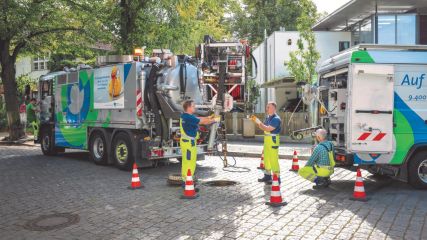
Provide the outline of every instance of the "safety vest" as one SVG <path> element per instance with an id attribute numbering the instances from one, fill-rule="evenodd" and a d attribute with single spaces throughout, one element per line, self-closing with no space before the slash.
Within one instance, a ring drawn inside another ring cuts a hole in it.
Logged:
<path id="1" fill-rule="evenodd" d="M 323 146 L 326 149 L 328 153 L 328 157 L 330 162 L 330 167 L 334 167 L 336 164 L 335 160 L 334 159 L 334 153 L 332 149 L 330 151 L 325 145 L 321 144 L 319 145 Z"/>

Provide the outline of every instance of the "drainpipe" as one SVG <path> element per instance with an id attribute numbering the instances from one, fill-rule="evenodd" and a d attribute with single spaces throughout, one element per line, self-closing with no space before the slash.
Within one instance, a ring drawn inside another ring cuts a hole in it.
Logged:
<path id="1" fill-rule="evenodd" d="M 374 41 L 377 45 L 378 43 L 378 11 L 377 0 L 375 3 L 375 8 L 374 23 L 375 21 L 374 26 L 374 34 L 375 32 L 374 37 L 375 37 Z"/>

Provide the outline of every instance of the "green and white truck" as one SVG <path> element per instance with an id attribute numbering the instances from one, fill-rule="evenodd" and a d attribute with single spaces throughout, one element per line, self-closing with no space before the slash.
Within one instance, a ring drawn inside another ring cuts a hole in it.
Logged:
<path id="1" fill-rule="evenodd" d="M 317 88 L 305 89 L 306 94 L 312 91 L 318 100 L 315 105 L 317 123 L 327 129 L 333 142 L 336 146 L 336 160 L 338 166 L 347 167 L 358 165 L 374 174 L 387 175 L 409 183 L 418 188 L 427 188 L 427 46 L 366 45 L 358 45 L 328 59 L 319 66 L 318 71 L 319 78 Z"/>

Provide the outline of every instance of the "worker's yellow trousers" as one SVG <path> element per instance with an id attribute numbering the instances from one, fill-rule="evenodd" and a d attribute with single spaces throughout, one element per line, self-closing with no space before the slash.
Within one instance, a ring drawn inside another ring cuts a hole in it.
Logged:
<path id="1" fill-rule="evenodd" d="M 197 153 L 196 140 L 187 139 L 181 138 L 180 142 L 180 146 L 182 154 L 182 171 L 181 169 L 182 180 L 185 181 L 187 176 L 188 169 L 192 170 L 191 171 L 192 176 L 194 176 L 195 172 L 196 167 Z"/>
<path id="2" fill-rule="evenodd" d="M 280 138 L 277 134 L 277 136 L 273 136 L 265 135 L 264 138 L 264 161 L 265 173 L 269 176 L 272 172 L 278 174 L 280 173 L 279 158 L 279 152 Z"/>
<path id="3" fill-rule="evenodd" d="M 332 175 L 334 171 L 333 168 L 334 167 L 326 166 L 306 166 L 300 169 L 299 168 L 298 174 L 305 179 L 310 180 L 308 181 L 314 182 L 315 178 L 318 177 L 328 177 Z"/>

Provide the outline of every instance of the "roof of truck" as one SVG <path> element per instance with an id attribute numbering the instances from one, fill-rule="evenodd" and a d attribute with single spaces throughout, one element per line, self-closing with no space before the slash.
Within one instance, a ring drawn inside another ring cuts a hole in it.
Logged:
<path id="1" fill-rule="evenodd" d="M 317 69 L 317 72 L 322 73 L 330 71 L 335 69 L 339 69 L 344 67 L 351 63 L 368 63 L 391 64 L 427 64 L 427 45 L 386 45 L 364 44 L 360 44 L 337 54 L 324 61 Z"/>

